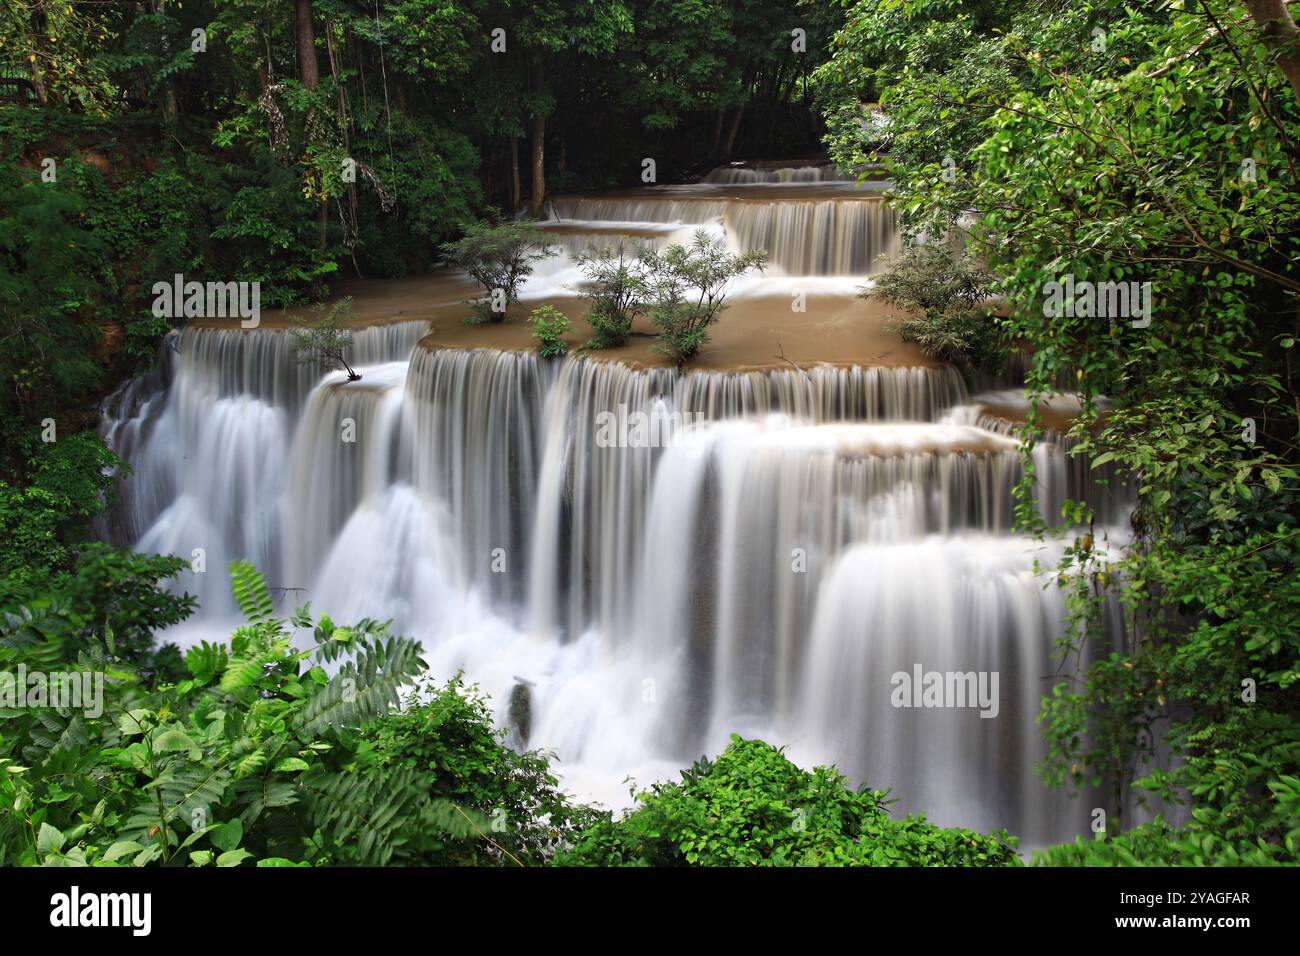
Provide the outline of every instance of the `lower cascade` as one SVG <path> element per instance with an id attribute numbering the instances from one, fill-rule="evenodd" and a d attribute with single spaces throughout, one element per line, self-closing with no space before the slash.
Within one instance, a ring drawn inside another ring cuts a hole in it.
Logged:
<path id="1" fill-rule="evenodd" d="M 1034 719 L 1057 666 L 1052 653 L 1066 614 L 1059 587 L 1035 568 L 1055 564 L 1053 547 L 1014 534 L 1012 489 L 1022 470 L 1017 440 L 949 368 L 815 368 L 724 372 L 641 369 L 581 356 L 543 361 L 531 353 L 419 346 L 423 322 L 365 328 L 351 347 L 362 378 L 303 376 L 283 330 L 186 329 L 169 343 L 161 372 L 126 386 L 106 404 L 105 436 L 134 466 L 105 534 L 143 550 L 177 553 L 194 561 L 177 585 L 201 598 L 202 614 L 163 636 L 185 645 L 227 631 L 235 615 L 224 568 L 232 558 L 250 558 L 292 597 L 336 618 L 393 617 L 395 629 L 422 639 L 433 673 L 446 678 L 461 670 L 491 695 L 504 726 L 512 700 L 527 695 L 529 721 L 511 732 L 517 744 L 555 750 L 566 787 L 613 806 L 627 805 L 626 776 L 646 784 L 723 747 L 733 732 L 784 744 L 798 763 L 834 762 L 857 781 L 892 789 L 902 809 L 925 809 L 938 823 L 1010 830 L 1034 846 L 1086 832 L 1090 801 L 1048 791 L 1032 771 L 1044 750 Z M 1036 472 L 1045 503 L 1083 492 L 1058 442 L 1037 448 Z M 636 441 L 626 423 L 639 417 L 660 423 Z"/>

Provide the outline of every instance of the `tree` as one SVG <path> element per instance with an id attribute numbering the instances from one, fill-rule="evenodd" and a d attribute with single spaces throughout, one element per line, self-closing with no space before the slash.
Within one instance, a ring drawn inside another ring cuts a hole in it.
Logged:
<path id="1" fill-rule="evenodd" d="M 300 365 L 321 365 L 331 369 L 341 369 L 346 371 L 349 381 L 359 381 L 362 376 L 351 367 L 345 357 L 352 344 L 352 330 L 346 325 L 354 318 L 350 297 L 346 297 L 326 309 L 319 307 L 313 310 L 320 317 L 313 323 L 292 329 L 293 347 Z"/>
<path id="2" fill-rule="evenodd" d="M 524 0 L 517 6 L 511 2 L 511 12 L 518 11 L 507 34 L 507 51 L 511 42 L 517 43 L 521 61 L 515 66 L 515 75 L 523 87 L 517 92 L 528 116 L 531 151 L 532 188 L 528 210 L 530 218 L 540 218 L 546 194 L 545 145 L 548 118 L 555 112 L 560 78 L 585 67 L 587 58 L 612 52 L 622 35 L 632 33 L 631 9 L 621 0 L 592 0 L 579 4 L 561 0 Z"/>
<path id="3" fill-rule="evenodd" d="M 508 307 L 518 300 L 518 285 L 533 273 L 534 263 L 554 255 L 545 245 L 545 236 L 533 223 L 519 221 L 496 224 L 481 222 L 470 225 L 460 239 L 445 243 L 441 247 L 447 264 L 465 272 L 484 289 L 488 300 L 474 303 L 472 321 L 504 322 Z"/>
<path id="4" fill-rule="evenodd" d="M 887 263 L 884 269 L 860 294 L 863 298 L 876 297 L 912 313 L 898 320 L 899 331 L 905 341 L 916 342 L 929 357 L 946 362 L 966 362 L 984 366 L 996 365 L 999 358 L 999 337 L 995 320 L 988 305 L 992 277 L 974 265 L 967 253 L 955 251 L 950 243 L 939 241 L 911 245 Z"/>
<path id="5" fill-rule="evenodd" d="M 643 258 L 648 274 L 648 310 L 652 323 L 660 329 L 660 342 L 654 348 L 671 358 L 679 368 L 696 355 L 708 338 L 708 327 L 716 321 L 724 308 L 731 281 L 754 269 L 761 271 L 766 263 L 766 252 L 757 250 L 736 254 L 729 252 L 724 238 L 711 236 L 706 230 L 697 230 L 690 245 L 673 244 L 661 251 L 648 251 Z"/>
<path id="6" fill-rule="evenodd" d="M 633 321 L 644 309 L 644 301 L 649 292 L 649 269 L 646 257 L 647 247 L 643 244 L 629 244 L 620 241 L 615 247 L 582 251 L 575 260 L 587 280 L 576 290 L 593 300 L 586 319 L 595 333 L 588 346 L 595 349 L 616 348 L 625 344 L 630 336 Z"/>
<path id="7" fill-rule="evenodd" d="M 316 53 L 315 34 L 313 19 L 312 0 L 295 0 L 295 34 L 300 76 L 302 84 L 306 89 L 313 89 L 320 84 L 320 76 Z"/>

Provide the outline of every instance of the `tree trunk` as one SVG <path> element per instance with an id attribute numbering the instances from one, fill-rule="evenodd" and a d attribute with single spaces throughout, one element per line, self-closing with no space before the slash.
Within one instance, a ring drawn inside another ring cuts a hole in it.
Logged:
<path id="1" fill-rule="evenodd" d="M 545 198 L 545 128 L 546 122 L 545 117 L 539 114 L 532 119 L 531 143 L 532 159 L 532 189 L 529 208 L 529 216 L 535 220 L 540 216 Z"/>
<path id="2" fill-rule="evenodd" d="M 301 82 L 305 88 L 312 89 L 319 85 L 319 71 L 316 52 L 311 0 L 295 0 L 296 22 L 296 42 Z M 317 214 L 319 248 L 323 253 L 328 244 L 328 197 L 320 202 Z"/>
<path id="3" fill-rule="evenodd" d="M 49 101 L 48 95 L 40 68 L 38 59 L 33 51 L 29 59 L 31 80 L 39 101 L 43 105 L 47 105 Z"/>
<path id="4" fill-rule="evenodd" d="M 510 202 L 512 215 L 518 210 L 521 198 L 521 187 L 519 161 L 518 138 L 514 135 L 510 135 L 510 144 L 511 175 L 510 184 Z"/>
<path id="5" fill-rule="evenodd" d="M 719 109 L 716 114 L 712 137 L 712 142 L 710 150 L 710 157 L 717 158 L 720 154 L 721 138 L 722 134 L 725 112 L 724 110 Z"/>
<path id="6" fill-rule="evenodd" d="M 32 15 L 30 23 L 30 33 L 25 39 L 27 47 L 30 77 L 40 103 L 46 106 L 49 102 L 49 95 L 41 69 L 39 56 L 36 37 L 43 37 L 49 32 L 45 13 L 39 9 L 34 9 Z"/>
<path id="7" fill-rule="evenodd" d="M 175 80 L 169 77 L 162 86 L 161 93 L 161 108 L 165 126 L 175 126 L 179 116 L 179 100 Z M 162 16 L 165 12 L 165 0 L 152 0 L 151 5 L 151 12 L 156 16 Z M 161 38 L 161 50 L 164 58 L 170 59 L 171 50 L 169 38 L 164 34 Z"/>
<path id="8" fill-rule="evenodd" d="M 725 162 L 730 161 L 738 132 L 747 104 L 743 102 L 736 110 L 727 132 L 720 159 Z"/>
<path id="9" fill-rule="evenodd" d="M 1245 4 L 1256 24 L 1260 26 L 1265 45 L 1275 53 L 1277 65 L 1288 80 L 1296 97 L 1300 100 L 1300 29 L 1290 15 L 1285 0 L 1245 0 Z"/>
<path id="10" fill-rule="evenodd" d="M 319 72 L 316 54 L 311 0 L 295 0 L 296 16 L 296 36 L 301 82 L 305 88 L 315 88 L 319 83 Z"/>

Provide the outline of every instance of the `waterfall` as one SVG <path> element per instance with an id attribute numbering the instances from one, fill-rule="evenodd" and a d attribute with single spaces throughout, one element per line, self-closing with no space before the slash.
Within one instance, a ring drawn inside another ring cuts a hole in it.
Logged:
<path id="1" fill-rule="evenodd" d="M 558 197 L 550 203 L 557 224 L 576 227 L 581 223 L 621 223 L 628 232 L 653 239 L 664 234 L 652 226 L 670 224 L 682 229 L 715 224 L 724 230 L 732 248 L 738 251 L 767 250 L 770 267 L 787 276 L 830 275 L 867 275 L 877 270 L 879 257 L 895 252 L 897 244 L 895 215 L 876 194 L 848 195 L 836 193 L 833 198 L 804 199 L 798 196 L 763 198 L 721 198 L 711 190 L 691 196 L 683 190 L 702 187 L 664 187 L 673 189 L 649 198 L 642 194 L 614 198 Z M 570 247 L 577 245 L 576 240 L 560 243 Z"/>
<path id="2" fill-rule="evenodd" d="M 892 211 L 878 200 L 859 199 L 826 201 L 765 203 L 747 202 L 732 204 L 723 219 L 725 226 L 739 249 L 768 249 L 771 263 L 788 275 L 865 275 L 876 271 L 877 258 L 894 252 L 895 223 Z"/>
<path id="3" fill-rule="evenodd" d="M 799 762 L 830 762 L 944 824 L 1007 828 L 1035 844 L 1086 833 L 1093 794 L 1075 800 L 1045 791 L 1032 769 L 1045 752 L 1034 719 L 1052 680 L 1066 610 L 1052 569 L 1062 552 L 1013 533 L 1013 492 L 1024 466 L 1016 433 L 1017 395 L 970 394 L 954 368 L 815 366 L 724 370 L 641 368 L 583 354 L 542 361 L 534 353 L 423 344 L 424 321 L 360 328 L 348 356 L 360 379 L 299 364 L 285 329 L 190 328 L 167 339 L 157 372 L 124 386 L 104 404 L 104 437 L 135 468 L 101 533 L 125 545 L 197 559 L 177 584 L 201 599 L 202 613 L 162 636 L 184 644 L 228 632 L 236 619 L 225 564 L 236 557 L 254 561 L 285 594 L 281 613 L 304 601 L 342 621 L 373 615 L 422 640 L 437 677 L 463 670 L 491 696 L 501 722 L 518 682 L 528 681 L 533 720 L 524 746 L 555 749 L 565 785 L 585 797 L 625 806 L 627 775 L 646 785 L 720 749 L 735 731 L 786 745 Z M 723 170 L 691 195 L 556 199 L 553 227 L 660 241 L 681 225 L 714 223 L 736 247 L 762 243 L 789 274 L 865 274 L 893 228 L 877 199 L 796 197 L 827 182 L 829 166 L 816 171 Z M 1118 525 L 1125 511 L 1122 493 L 1099 494 L 1061 428 L 1047 432 L 1034 457 L 1045 518 L 1054 522 L 1066 497 L 1095 496 L 1102 521 Z M 894 681 L 913 672 L 989 682 L 989 706 L 900 707 Z M 774 176 L 746 189 L 784 190 L 783 198 L 727 197 L 741 171 Z"/>
<path id="4" fill-rule="evenodd" d="M 795 167 L 751 168 L 740 166 L 717 167 L 704 177 L 704 182 L 713 184 L 804 183 L 853 181 L 854 177 L 828 164 L 820 164 Z"/>

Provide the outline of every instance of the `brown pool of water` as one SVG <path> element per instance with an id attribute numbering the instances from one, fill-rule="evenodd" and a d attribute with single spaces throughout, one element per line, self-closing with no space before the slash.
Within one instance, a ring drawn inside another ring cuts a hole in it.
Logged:
<path id="1" fill-rule="evenodd" d="M 903 342 L 893 327 L 898 310 L 874 299 L 809 291 L 803 312 L 795 312 L 791 295 L 779 294 L 734 298 L 710 331 L 710 340 L 690 366 L 707 369 L 762 369 L 825 364 L 848 366 L 936 366 L 915 345 Z M 442 270 L 429 275 L 394 279 L 356 280 L 338 283 L 335 297 L 351 296 L 357 324 L 368 325 L 420 320 L 430 322 L 430 331 L 420 344 L 428 348 L 524 350 L 537 346 L 526 320 L 530 309 L 550 303 L 571 319 L 574 328 L 563 339 L 575 350 L 593 334 L 583 319 L 590 301 L 575 294 L 527 300 L 511 307 L 506 322 L 466 325 L 464 319 L 471 313 L 464 301 L 478 295 L 478 287 L 468 279 Z M 633 337 L 621 348 L 590 352 L 595 357 L 645 367 L 670 365 L 668 359 L 654 351 L 655 329 L 644 317 L 635 323 Z M 316 316 L 311 308 L 262 313 L 261 327 L 282 328 Z M 238 320 L 194 320 L 198 327 L 232 327 Z"/>

